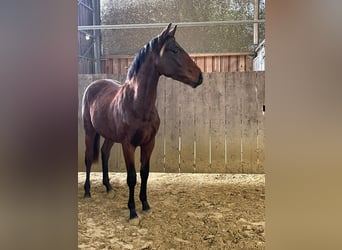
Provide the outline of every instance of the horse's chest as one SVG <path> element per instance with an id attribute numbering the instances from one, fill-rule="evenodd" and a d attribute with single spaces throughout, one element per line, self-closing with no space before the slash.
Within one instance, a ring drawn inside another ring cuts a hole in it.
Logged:
<path id="1" fill-rule="evenodd" d="M 151 124 L 150 125 L 146 125 L 139 128 L 135 130 L 131 137 L 131 144 L 135 146 L 139 146 L 141 145 L 148 144 L 155 136 L 157 132 L 158 129 L 159 128 Z"/>
<path id="2" fill-rule="evenodd" d="M 130 139 L 132 145 L 136 146 L 140 146 L 146 144 L 147 144 L 155 137 L 159 127 L 159 119 L 156 118 L 152 121 L 146 122 L 137 127 L 133 132 Z"/>

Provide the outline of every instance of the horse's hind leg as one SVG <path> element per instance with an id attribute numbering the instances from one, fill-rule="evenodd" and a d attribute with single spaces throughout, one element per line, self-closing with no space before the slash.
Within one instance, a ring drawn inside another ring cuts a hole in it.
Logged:
<path id="1" fill-rule="evenodd" d="M 91 197 L 90 190 L 90 178 L 91 166 L 93 162 L 97 160 L 99 152 L 98 153 L 100 135 L 94 131 L 90 133 L 86 132 L 85 139 L 85 143 L 86 147 L 85 154 L 86 175 L 86 180 L 84 186 L 84 188 L 85 192 L 84 197 Z"/>
<path id="2" fill-rule="evenodd" d="M 110 154 L 110 151 L 114 143 L 114 142 L 106 138 L 101 148 L 102 169 L 103 173 L 103 185 L 105 185 L 107 193 L 108 192 L 112 190 L 112 187 L 109 181 L 108 170 L 108 162 Z"/>
<path id="3" fill-rule="evenodd" d="M 150 209 L 150 207 L 147 200 L 147 182 L 149 174 L 150 162 L 150 157 L 154 147 L 155 141 L 155 139 L 152 139 L 151 142 L 145 145 L 141 146 L 141 170 L 140 168 L 141 184 L 140 193 L 139 197 L 142 203 L 142 208 L 145 212 L 146 211 Z"/>

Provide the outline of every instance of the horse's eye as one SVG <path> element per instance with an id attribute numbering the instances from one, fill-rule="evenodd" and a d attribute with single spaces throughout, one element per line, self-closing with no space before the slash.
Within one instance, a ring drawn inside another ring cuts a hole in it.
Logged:
<path id="1" fill-rule="evenodd" d="M 179 47 L 176 46 L 172 48 L 171 51 L 176 54 L 179 52 Z"/>

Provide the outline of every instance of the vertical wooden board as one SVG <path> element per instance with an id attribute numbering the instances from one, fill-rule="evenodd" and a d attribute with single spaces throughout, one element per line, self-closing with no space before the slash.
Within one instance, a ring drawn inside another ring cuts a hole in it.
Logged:
<path id="1" fill-rule="evenodd" d="M 127 66 L 128 62 L 127 58 L 122 58 L 120 61 L 120 68 L 121 66 L 120 71 L 120 73 L 123 74 L 127 74 Z"/>
<path id="2" fill-rule="evenodd" d="M 195 100 L 194 104 L 195 114 L 194 121 L 195 119 L 195 128 L 196 152 L 195 150 L 196 158 L 196 167 L 195 171 L 199 173 L 207 173 L 212 171 L 209 167 L 209 125 L 210 89 L 211 88 L 210 83 L 210 78 L 211 74 L 207 73 L 203 73 L 203 81 L 202 85 L 197 88 L 194 92 Z"/>
<path id="3" fill-rule="evenodd" d="M 220 57 L 218 56 L 214 56 L 213 59 L 213 72 L 218 72 L 222 71 L 220 69 Z"/>
<path id="4" fill-rule="evenodd" d="M 211 57 L 205 57 L 205 72 L 209 72 L 209 73 L 213 71 L 213 57 L 209 56 Z"/>
<path id="5" fill-rule="evenodd" d="M 118 72 L 117 73 L 121 75 L 122 74 L 121 69 L 122 71 L 122 60 L 124 59 L 120 58 L 115 59 L 117 60 L 117 68 Z"/>
<path id="6" fill-rule="evenodd" d="M 246 62 L 245 61 L 245 57 L 244 55 L 240 55 L 239 58 L 239 70 L 237 71 L 242 72 L 246 71 L 245 68 L 246 64 L 245 66 Z"/>
<path id="7" fill-rule="evenodd" d="M 211 147 L 211 167 L 212 173 L 225 173 L 225 110 L 225 73 L 217 73 L 211 77 L 210 82 L 210 101 L 211 99 L 210 108 L 210 130 L 211 142 L 209 146 Z"/>
<path id="8" fill-rule="evenodd" d="M 229 70 L 229 60 L 228 56 L 222 56 L 221 59 L 221 72 L 228 72 Z"/>
<path id="9" fill-rule="evenodd" d="M 118 69 L 120 69 L 119 64 L 119 59 L 115 58 L 113 60 L 113 74 L 119 74 L 120 70 Z"/>
<path id="10" fill-rule="evenodd" d="M 187 85 L 180 83 L 180 90 L 179 94 L 180 100 L 180 118 L 181 124 L 180 122 L 181 130 L 180 128 L 181 136 L 181 160 L 180 171 L 183 173 L 190 173 L 194 172 L 194 136 L 195 132 L 194 123 L 194 93 L 198 88 L 194 89 Z M 201 86 L 197 87 L 200 88 Z"/>
<path id="11" fill-rule="evenodd" d="M 102 74 L 105 73 L 105 62 L 106 61 L 102 60 L 100 62 L 100 71 Z"/>
<path id="12" fill-rule="evenodd" d="M 106 60 L 104 59 L 100 59 L 101 65 L 101 66 L 102 71 L 105 67 Z M 102 74 L 105 72 L 101 71 L 101 75 Z"/>
<path id="13" fill-rule="evenodd" d="M 167 79 L 166 84 L 166 97 L 165 128 L 165 146 L 166 150 L 165 155 L 165 172 L 179 172 L 179 163 L 178 159 L 179 155 L 178 149 L 179 143 L 179 100 L 178 95 L 179 89 L 178 85 L 179 83 L 171 79 Z"/>
<path id="14" fill-rule="evenodd" d="M 237 72 L 238 70 L 238 63 L 237 56 L 230 56 L 229 65 L 229 71 L 232 72 Z"/>
<path id="15" fill-rule="evenodd" d="M 201 70 L 203 72 L 205 72 L 205 62 L 204 57 L 198 57 L 196 60 L 196 62 L 198 66 Z"/>
<path id="16" fill-rule="evenodd" d="M 241 134 L 240 111 L 240 83 L 238 73 L 226 73 L 226 79 L 225 77 L 226 85 L 225 89 L 226 93 L 226 139 L 227 169 L 226 169 L 228 173 L 236 173 L 240 172 L 241 164 L 240 156 L 241 140 Z"/>
<path id="17" fill-rule="evenodd" d="M 249 71 L 253 71 L 253 58 L 252 60 L 251 56 L 246 56 L 246 71 L 251 72 Z"/>
<path id="18" fill-rule="evenodd" d="M 104 73 L 109 74 L 113 74 L 113 60 L 111 59 L 107 59 L 106 62 L 106 72 Z"/>
<path id="19" fill-rule="evenodd" d="M 157 109 L 160 119 L 160 126 L 155 138 L 155 146 L 151 156 L 150 165 L 150 171 L 153 172 L 164 172 L 164 135 L 165 117 L 164 113 L 165 109 L 166 87 L 166 79 L 165 77 L 161 77 L 158 84 L 157 95 L 156 105 Z"/>
<path id="20" fill-rule="evenodd" d="M 133 61 L 133 58 L 128 58 L 128 62 L 127 63 L 128 67 L 127 68 L 127 73 L 130 66 Z"/>
<path id="21" fill-rule="evenodd" d="M 242 111 L 242 148 L 243 152 L 242 169 L 243 173 L 256 173 L 257 163 L 257 106 L 256 95 L 255 80 L 256 72 L 249 72 L 241 74 L 241 89 Z"/>
<path id="22" fill-rule="evenodd" d="M 212 72 L 218 72 L 217 69 L 216 56 L 212 56 L 211 59 L 212 57 Z"/>
<path id="23" fill-rule="evenodd" d="M 265 171 L 264 167 L 265 161 L 265 114 L 263 111 L 263 105 L 265 105 L 265 72 L 257 72 L 256 74 L 256 78 L 257 98 L 257 108 L 258 130 L 258 152 L 257 169 L 256 173 L 264 173 Z"/>

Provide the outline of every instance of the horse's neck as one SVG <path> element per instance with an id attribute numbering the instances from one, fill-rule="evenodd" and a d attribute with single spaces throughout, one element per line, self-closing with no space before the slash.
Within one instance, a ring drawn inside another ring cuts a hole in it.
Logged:
<path id="1" fill-rule="evenodd" d="M 146 61 L 141 67 L 141 68 L 136 76 L 132 78 L 130 84 L 134 91 L 134 97 L 133 106 L 136 113 L 142 115 L 146 114 L 152 111 L 155 106 L 156 99 L 157 95 L 157 86 L 160 75 L 159 74 L 154 67 L 150 67 L 153 63 Z"/>

